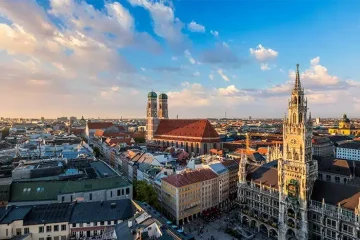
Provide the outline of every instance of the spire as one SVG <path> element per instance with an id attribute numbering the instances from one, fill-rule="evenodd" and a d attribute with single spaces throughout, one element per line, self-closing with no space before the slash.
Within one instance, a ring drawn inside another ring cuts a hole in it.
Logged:
<path id="1" fill-rule="evenodd" d="M 295 88 L 296 89 L 300 90 L 301 88 L 300 76 L 299 71 L 299 64 L 296 64 L 296 69 L 297 67 L 296 73 Z"/>

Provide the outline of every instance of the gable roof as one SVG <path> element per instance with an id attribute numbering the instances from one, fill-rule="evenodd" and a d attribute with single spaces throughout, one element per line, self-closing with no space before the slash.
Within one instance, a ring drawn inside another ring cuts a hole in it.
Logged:
<path id="1" fill-rule="evenodd" d="M 178 174 L 172 175 L 168 177 L 164 178 L 162 178 L 162 182 L 164 181 L 178 188 L 181 187 L 200 182 L 209 180 L 217 177 L 217 174 L 212 171 L 213 170 L 207 169 L 200 169 L 198 170 L 197 170 L 185 172 Z"/>
<path id="2" fill-rule="evenodd" d="M 342 159 L 334 159 L 332 158 L 328 159 L 324 159 L 318 163 L 318 170 L 320 171 L 332 173 L 341 175 L 350 176 L 352 173 L 351 168 L 349 164 L 348 160 Z"/>
<path id="3" fill-rule="evenodd" d="M 247 180 L 249 181 L 253 180 L 254 183 L 265 185 L 275 189 L 278 189 L 278 172 L 277 168 L 272 168 L 261 166 L 248 165 L 247 170 Z"/>
<path id="4" fill-rule="evenodd" d="M 86 179 L 74 181 L 44 181 L 22 182 L 16 182 L 12 183 L 11 187 L 11 191 L 10 202 L 32 201 L 36 201 L 57 200 L 57 196 L 62 194 L 66 194 L 78 192 L 86 192 L 104 189 L 110 189 L 119 187 L 130 186 L 120 175 L 115 177 L 111 177 L 95 179 Z"/>
<path id="5" fill-rule="evenodd" d="M 360 194 L 360 189 L 355 186 L 344 184 L 340 184 L 318 180 L 316 180 L 314 186 L 311 197 L 311 199 L 320 202 L 324 199 L 325 203 L 337 206 L 340 202 L 341 207 L 351 210 L 354 210 L 358 206 Z"/>
<path id="6" fill-rule="evenodd" d="M 67 203 L 55 203 L 51 204 L 47 204 L 35 206 L 31 209 L 30 213 L 24 218 L 24 225 L 45 224 L 49 223 L 68 222 L 70 218 L 72 212 L 73 204 Z"/>
<path id="7" fill-rule="evenodd" d="M 200 120 L 194 119 L 161 119 L 158 127 L 155 133 L 154 137 L 165 138 L 175 138 L 179 137 L 184 138 L 196 138 L 205 140 L 216 140 L 220 141 L 219 135 L 207 119 L 198 119 Z"/>
<path id="8" fill-rule="evenodd" d="M 4 207 L 6 211 L 0 219 L 0 224 L 9 224 L 13 222 L 13 221 L 22 220 L 30 211 L 32 207 L 33 206 L 13 206 L 7 209 Z"/>
<path id="9" fill-rule="evenodd" d="M 119 200 L 96 202 L 84 202 L 76 203 L 73 210 L 69 223 L 73 223 L 100 222 L 101 221 L 125 220 L 134 216 L 135 208 L 132 203 L 130 199 L 123 199 Z"/>

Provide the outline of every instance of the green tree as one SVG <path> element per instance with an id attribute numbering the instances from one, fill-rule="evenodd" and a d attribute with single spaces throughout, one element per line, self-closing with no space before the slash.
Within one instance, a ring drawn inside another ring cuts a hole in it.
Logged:
<path id="1" fill-rule="evenodd" d="M 158 196 L 153 186 L 144 181 L 136 181 L 133 183 L 134 195 L 134 199 L 139 201 L 148 203 L 151 206 L 158 210 L 160 210 L 160 205 L 158 200 Z"/>
<path id="2" fill-rule="evenodd" d="M 8 136 L 9 136 L 9 129 L 10 128 L 6 127 L 1 130 L 2 132 L 2 137 L 3 139 Z M 0 139 L 1 141 L 1 137 Z"/>
<path id="3" fill-rule="evenodd" d="M 135 137 L 134 139 L 136 143 L 145 143 L 145 137 Z"/>

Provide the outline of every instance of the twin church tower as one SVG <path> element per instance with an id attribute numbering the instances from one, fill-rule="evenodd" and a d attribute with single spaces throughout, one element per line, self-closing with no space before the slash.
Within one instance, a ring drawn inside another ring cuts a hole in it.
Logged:
<path id="1" fill-rule="evenodd" d="M 147 124 L 146 122 L 147 127 L 146 140 L 153 140 L 154 135 L 156 131 L 160 121 L 160 119 L 168 119 L 168 97 L 167 95 L 163 93 L 158 96 L 155 92 L 151 91 L 148 95 L 147 114 Z M 159 104 L 159 108 L 158 109 L 157 104 Z"/>

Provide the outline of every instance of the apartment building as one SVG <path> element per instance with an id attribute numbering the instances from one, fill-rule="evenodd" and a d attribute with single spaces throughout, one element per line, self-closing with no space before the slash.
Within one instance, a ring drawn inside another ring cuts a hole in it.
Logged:
<path id="1" fill-rule="evenodd" d="M 74 239 L 81 239 L 88 237 L 101 236 L 105 230 L 114 229 L 115 225 L 133 217 L 136 211 L 134 205 L 130 199 L 95 202 L 83 202 L 61 203 L 25 206 L 10 206 L 0 208 L 0 239 L 12 239 L 19 236 L 30 235 L 29 240 L 67 240 L 70 236 Z"/>
<path id="2" fill-rule="evenodd" d="M 360 161 L 360 141 L 352 141 L 354 142 L 350 142 L 339 145 L 336 149 L 336 158 L 345 159 L 351 160 Z"/>
<path id="3" fill-rule="evenodd" d="M 330 157 L 334 156 L 335 151 L 335 147 L 333 142 L 327 137 L 313 137 L 312 142 L 312 151 L 313 155 L 323 157 Z"/>
<path id="4" fill-rule="evenodd" d="M 216 194 L 218 192 L 218 175 L 209 169 L 198 169 L 200 170 L 189 171 L 185 171 L 182 173 L 163 178 L 161 182 L 162 196 L 162 205 L 167 216 L 171 219 L 175 221 L 177 225 L 181 224 L 199 216 L 202 211 L 215 206 L 219 204 L 218 196 Z"/>
<path id="5" fill-rule="evenodd" d="M 226 207 L 229 200 L 229 172 L 227 168 L 221 163 L 210 164 L 209 166 L 212 171 L 218 175 L 218 182 L 219 188 L 218 186 L 219 194 L 219 203 L 221 208 L 225 208 Z"/>

